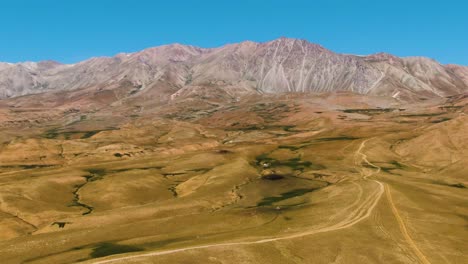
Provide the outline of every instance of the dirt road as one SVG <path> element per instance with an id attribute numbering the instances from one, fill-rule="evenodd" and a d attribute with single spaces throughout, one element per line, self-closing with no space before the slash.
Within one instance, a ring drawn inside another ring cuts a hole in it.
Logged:
<path id="1" fill-rule="evenodd" d="M 363 177 L 357 182 L 362 184 L 369 181 L 375 183 L 376 189 L 359 204 L 356 209 L 349 213 L 348 216 L 341 221 L 330 226 L 318 229 L 282 236 L 250 241 L 220 243 L 196 246 L 153 252 L 144 253 L 130 256 L 116 257 L 104 260 L 96 261 L 91 261 L 91 263 L 100 264 L 118 262 L 122 262 L 147 257 L 166 255 L 181 252 L 200 249 L 235 246 L 260 244 L 297 238 L 325 232 L 329 232 L 338 230 L 348 228 L 364 220 L 369 217 L 381 198 L 385 190 L 384 184 L 376 180 L 369 180 L 368 178 L 376 173 L 380 172 L 380 167 L 374 165 L 367 160 L 367 156 L 361 152 L 368 140 L 364 140 L 361 144 L 357 151 L 355 153 L 355 157 L 361 157 L 361 161 L 357 162 L 360 167 L 363 162 L 377 169 L 370 171 L 366 168 L 362 168 L 361 173 Z M 361 194 L 357 199 L 353 204 L 357 204 L 361 198 Z M 362 188 L 360 186 L 360 192 L 362 192 Z"/>

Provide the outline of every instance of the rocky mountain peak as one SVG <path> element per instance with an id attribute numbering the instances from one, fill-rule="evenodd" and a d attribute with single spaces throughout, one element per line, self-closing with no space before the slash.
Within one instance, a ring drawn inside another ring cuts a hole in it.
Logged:
<path id="1" fill-rule="evenodd" d="M 104 57 L 94 58 L 72 65 L 63 65 L 57 62 L 47 61 L 36 63 L 0 64 L 0 98 L 52 91 L 73 90 L 96 86 L 105 87 L 124 79 L 143 87 L 151 87 L 153 94 L 177 90 L 192 85 L 202 86 L 215 84 L 221 89 L 251 93 L 314 92 L 348 91 L 357 93 L 390 96 L 397 94 L 401 97 L 417 97 L 422 92 L 426 96 L 447 96 L 468 90 L 466 69 L 462 67 L 444 66 L 431 59 L 420 57 L 400 58 L 387 53 L 379 53 L 366 56 L 339 54 L 306 40 L 281 37 L 283 38 L 261 43 L 248 41 L 226 45 L 218 48 L 202 48 L 177 43 L 150 48 L 134 53 L 121 53 L 113 57 Z"/>

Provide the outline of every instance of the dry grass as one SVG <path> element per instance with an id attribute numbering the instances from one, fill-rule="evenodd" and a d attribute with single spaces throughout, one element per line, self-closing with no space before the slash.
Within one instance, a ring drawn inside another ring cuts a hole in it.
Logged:
<path id="1" fill-rule="evenodd" d="M 313 97 L 296 97 L 293 104 L 280 98 L 241 102 L 219 108 L 208 116 L 190 112 L 176 113 L 188 120 L 133 117 L 118 124 L 104 113 L 97 119 L 92 114 L 72 125 L 78 133 L 56 131 L 71 131 L 57 123 L 49 126 L 42 124 L 30 129 L 28 134 L 12 136 L 11 128 L 5 127 L 0 133 L 9 136 L 0 149 L 0 263 L 70 263 L 82 261 L 101 263 L 111 262 L 132 263 L 396 263 L 462 263 L 466 259 L 468 207 L 466 169 L 468 163 L 467 146 L 467 120 L 463 113 L 439 108 L 437 115 L 448 119 L 443 122 L 435 122 L 429 117 L 406 111 L 378 110 L 373 106 L 351 105 L 344 94 L 342 99 L 322 99 L 336 106 L 325 108 Z M 369 117 L 354 119 L 356 113 Z M 405 118 L 411 118 L 411 122 L 400 122 Z"/>

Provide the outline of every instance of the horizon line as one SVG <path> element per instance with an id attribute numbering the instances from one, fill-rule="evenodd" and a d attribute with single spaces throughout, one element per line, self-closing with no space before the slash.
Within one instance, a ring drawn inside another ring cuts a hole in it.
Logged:
<path id="1" fill-rule="evenodd" d="M 66 63 L 59 60 L 51 59 L 37 60 L 39 61 L 29 60 L 19 61 L 15 62 L 7 61 L 0 61 L 0 63 L 15 65 L 30 63 L 52 62 L 60 64 L 64 66 L 72 66 L 92 59 L 105 58 L 114 58 L 121 54 L 129 55 L 145 51 L 150 49 L 164 47 L 166 46 L 179 45 L 187 47 L 192 47 L 205 50 L 218 49 L 231 45 L 242 44 L 240 43 L 250 42 L 258 44 L 264 44 L 284 39 L 298 41 L 296 40 L 304 41 L 310 44 L 318 46 L 339 55 L 362 57 L 366 57 L 377 54 L 388 54 L 402 59 L 407 58 L 427 58 L 433 60 L 441 65 L 457 65 L 465 67 L 468 67 L 468 65 L 453 63 L 442 63 L 438 60 L 432 57 L 428 56 L 421 55 L 399 56 L 389 52 L 383 51 L 376 52 L 367 54 L 361 54 L 345 53 L 337 52 L 322 45 L 318 43 L 310 41 L 304 38 L 297 38 L 281 36 L 277 38 L 265 41 L 244 40 L 237 42 L 227 42 L 223 44 L 212 47 L 206 47 L 189 44 L 186 44 L 179 42 L 166 43 L 158 45 L 150 46 L 134 51 L 123 51 L 116 53 L 112 55 L 101 55 L 91 56 L 87 58 L 77 61 L 73 63 Z"/>

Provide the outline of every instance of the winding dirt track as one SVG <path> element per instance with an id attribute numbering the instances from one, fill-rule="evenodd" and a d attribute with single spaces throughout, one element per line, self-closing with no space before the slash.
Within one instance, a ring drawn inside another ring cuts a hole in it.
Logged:
<path id="1" fill-rule="evenodd" d="M 397 220 L 400 229 L 405 239 L 421 263 L 428 264 L 430 264 L 426 257 L 420 250 L 414 241 L 409 234 L 407 230 L 406 226 L 397 209 L 393 201 L 389 186 L 387 184 L 386 189 L 386 195 L 391 208 L 394 215 Z"/>
<path id="2" fill-rule="evenodd" d="M 392 210 L 392 212 L 396 219 L 398 223 L 400 229 L 405 239 L 410 247 L 414 252 L 419 261 L 424 264 L 430 264 L 430 263 L 424 254 L 423 254 L 409 234 L 405 224 L 396 207 L 393 201 L 389 185 L 385 185 L 385 190 L 387 199 Z M 371 166 L 378 169 L 377 173 L 381 171 L 380 167 L 372 163 L 367 160 L 367 156 L 362 152 L 362 147 L 363 149 L 365 144 L 370 139 L 363 141 L 357 152 L 355 153 L 362 156 L 362 160 Z M 367 177 L 369 176 L 365 176 L 365 178 Z"/>
<path id="3" fill-rule="evenodd" d="M 406 227 L 393 202 L 389 188 L 379 181 L 375 180 L 370 180 L 367 178 L 377 173 L 382 169 L 368 161 L 366 155 L 361 152 L 368 140 L 362 142 L 355 154 L 355 164 L 361 166 L 361 171 L 362 179 L 357 181 L 361 183 L 370 181 L 376 184 L 376 190 L 369 195 L 357 208 L 341 221 L 330 226 L 322 228 L 279 237 L 274 237 L 250 241 L 232 242 L 212 244 L 187 247 L 176 249 L 153 252 L 121 257 L 117 257 L 96 261 L 92 261 L 92 263 L 99 264 L 128 261 L 146 257 L 158 256 L 193 250 L 210 248 L 260 244 L 297 238 L 311 235 L 321 233 L 334 231 L 350 227 L 362 221 L 370 216 L 385 191 L 393 212 L 399 224 L 401 230 L 406 240 L 420 261 L 425 264 L 430 263 L 411 238 L 407 231 Z M 357 205 L 362 195 L 362 187 L 359 185 L 361 195 L 358 196 L 357 200 L 353 202 L 351 207 Z M 372 170 L 362 167 L 362 161 L 374 168 L 377 170 Z"/>

